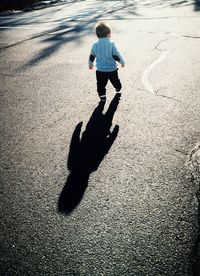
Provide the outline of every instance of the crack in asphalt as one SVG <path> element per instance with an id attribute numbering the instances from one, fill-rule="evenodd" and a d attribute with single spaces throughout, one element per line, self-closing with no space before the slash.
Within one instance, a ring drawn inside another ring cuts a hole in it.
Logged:
<path id="1" fill-rule="evenodd" d="M 46 34 L 48 34 L 48 30 L 47 32 L 44 32 L 39 34 L 23 40 L 6 46 L 0 47 L 0 52 L 2 52 L 8 49 L 19 45 L 24 43 L 25 42 L 29 41 L 36 38 L 40 37 Z"/>
<path id="2" fill-rule="evenodd" d="M 185 35 L 181 35 L 181 37 L 185 38 L 196 39 L 200 39 L 200 37 L 199 36 L 195 36 Z"/>
<path id="3" fill-rule="evenodd" d="M 45 31 L 47 32 L 43 32 L 39 34 L 23 40 L 12 44 L 0 47 L 0 52 L 6 51 L 8 49 L 22 44 L 28 41 L 30 41 L 37 38 L 41 37 L 45 35 L 51 35 L 52 33 L 52 35 L 56 32 L 50 31 Z"/>
<path id="4" fill-rule="evenodd" d="M 154 31 L 156 32 L 150 31 L 145 31 L 139 30 L 141 31 L 136 31 L 133 33 L 139 33 L 152 34 L 156 35 L 159 34 L 163 34 L 168 35 L 172 37 L 184 38 L 195 39 L 200 39 L 200 36 L 192 35 L 186 35 L 173 33 L 168 31 L 169 32 L 162 30 L 164 31 Z M 157 44 L 161 44 L 160 43 L 165 41 L 165 39 L 161 41 Z M 168 40 L 167 38 L 166 40 Z M 160 50 L 159 48 L 158 50 Z"/>
<path id="5" fill-rule="evenodd" d="M 117 20 L 135 20 L 140 21 L 145 20 L 143 21 L 150 20 L 155 20 L 170 19 L 176 19 L 191 18 L 199 18 L 199 16 L 166 16 L 168 17 L 162 16 L 164 17 L 136 17 L 138 18 L 134 17 L 130 17 L 118 18 Z M 110 18 L 102 17 L 102 20 L 110 21 L 112 20 L 116 20 L 115 18 Z M 85 22 L 85 20 L 83 20 L 80 22 Z"/>
<path id="6" fill-rule="evenodd" d="M 8 49 L 19 45 L 24 43 L 28 41 L 30 41 L 37 38 L 41 37 L 45 35 L 51 35 L 52 33 L 52 36 L 55 32 L 51 30 L 49 30 L 44 32 L 43 32 L 39 34 L 35 35 L 23 40 L 17 42 L 12 44 L 0 47 L 0 52 L 2 52 Z"/>
<path id="7" fill-rule="evenodd" d="M 154 94 L 155 92 L 156 96 L 166 98 L 180 103 L 184 103 L 182 101 L 173 97 L 166 95 L 158 94 L 159 91 L 155 91 Z"/>
<path id="8" fill-rule="evenodd" d="M 7 77 L 19 77 L 22 75 L 16 74 L 12 74 L 4 73 L 0 72 L 0 75 Z M 23 77 L 29 77 L 27 75 L 23 75 Z"/>
<path id="9" fill-rule="evenodd" d="M 169 32 L 167 33 L 172 37 L 184 38 L 193 39 L 200 39 L 200 36 L 188 35 L 183 35 Z"/>
<path id="10" fill-rule="evenodd" d="M 191 171 L 191 180 L 196 187 L 195 198 L 197 199 L 198 205 L 198 224 L 197 235 L 194 247 L 194 264 L 193 268 L 194 276 L 199 276 L 200 274 L 200 142 L 198 142 L 195 147 L 191 150 L 190 154 L 189 154 L 187 163 L 190 167 Z"/>
<path id="11" fill-rule="evenodd" d="M 159 91 L 154 90 L 154 89 L 150 83 L 149 80 L 149 76 L 156 65 L 160 63 L 164 60 L 167 55 L 169 51 L 168 50 L 164 50 L 160 48 L 160 45 L 165 42 L 170 40 L 171 38 L 176 37 L 181 38 L 198 39 L 200 38 L 199 36 L 183 35 L 174 34 L 169 32 L 165 32 L 165 34 L 170 36 L 170 38 L 167 38 L 163 39 L 156 44 L 154 48 L 160 52 L 161 52 L 161 55 L 148 66 L 145 69 L 141 78 L 141 80 L 144 86 L 149 92 L 154 94 L 157 96 L 161 97 L 178 102 L 184 104 L 181 100 L 175 98 L 167 95 L 163 95 L 158 93 Z"/>
<path id="12" fill-rule="evenodd" d="M 161 45 L 162 43 L 170 40 L 170 38 L 166 38 L 168 39 L 164 39 L 158 42 L 154 48 L 155 49 L 162 52 L 165 51 L 167 51 L 159 48 L 160 47 L 160 43 Z"/>
<path id="13" fill-rule="evenodd" d="M 189 154 L 187 153 L 182 150 L 174 148 L 172 148 L 173 150 L 181 154 L 182 155 L 187 156 Z"/>

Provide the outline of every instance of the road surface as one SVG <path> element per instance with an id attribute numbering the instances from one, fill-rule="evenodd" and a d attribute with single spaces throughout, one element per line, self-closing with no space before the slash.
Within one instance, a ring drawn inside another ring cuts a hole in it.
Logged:
<path id="1" fill-rule="evenodd" d="M 191 176 L 190 162 L 199 142 L 200 126 L 200 54 L 200 18 L 198 1 L 100 1 L 86 1 L 64 3 L 44 9 L 0 17 L 0 83 L 1 157 L 0 161 L 1 177 L 0 275 L 41 275 L 122 276 L 185 276 L 200 275 L 198 248 L 199 226 L 199 206 L 198 197 L 199 185 Z M 98 20 L 108 21 L 112 29 L 112 37 L 126 60 L 126 67 L 118 70 L 123 86 L 121 101 L 117 101 L 112 86 L 108 84 L 106 105 L 100 105 L 96 91 L 95 71 L 88 71 L 87 61 L 91 45 L 95 39 L 94 26 Z"/>

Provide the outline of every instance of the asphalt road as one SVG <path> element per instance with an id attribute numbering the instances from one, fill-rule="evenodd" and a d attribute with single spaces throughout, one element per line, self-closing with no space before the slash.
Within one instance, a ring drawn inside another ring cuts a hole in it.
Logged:
<path id="1" fill-rule="evenodd" d="M 92 1 L 88 0 L 55 6 L 40 10 L 0 17 L 0 89 L 1 153 L 0 166 L 1 174 L 0 275 L 5 276 L 49 275 L 114 276 L 186 276 L 199 275 L 197 247 L 199 227 L 198 183 L 193 181 L 188 163 L 191 151 L 200 140 L 200 81 L 200 18 L 198 1 Z M 109 21 L 112 29 L 112 37 L 126 60 L 126 68 L 118 70 L 123 86 L 122 99 L 117 102 L 112 86 L 108 85 L 106 106 L 99 105 L 96 89 L 95 71 L 88 71 L 87 62 L 91 44 L 95 39 L 94 26 L 97 20 Z"/>

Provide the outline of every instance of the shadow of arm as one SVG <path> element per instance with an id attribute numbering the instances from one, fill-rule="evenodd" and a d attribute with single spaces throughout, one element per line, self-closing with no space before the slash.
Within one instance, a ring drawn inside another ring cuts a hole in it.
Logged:
<path id="1" fill-rule="evenodd" d="M 67 165 L 69 170 L 72 171 L 76 164 L 76 161 L 79 153 L 80 147 L 80 138 L 81 128 L 83 123 L 81 121 L 76 127 L 73 133 L 70 145 L 70 148 L 68 157 L 68 161 Z"/>

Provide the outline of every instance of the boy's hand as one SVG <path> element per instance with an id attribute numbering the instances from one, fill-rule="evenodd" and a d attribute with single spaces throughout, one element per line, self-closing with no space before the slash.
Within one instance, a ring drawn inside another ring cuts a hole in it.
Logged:
<path id="1" fill-rule="evenodd" d="M 121 64 L 121 67 L 124 68 L 125 66 L 125 64 Z"/>
<path id="2" fill-rule="evenodd" d="M 93 65 L 89 65 L 89 69 L 91 70 L 95 67 Z"/>

